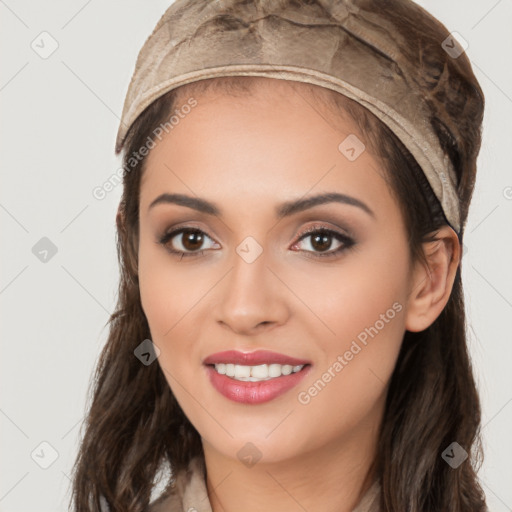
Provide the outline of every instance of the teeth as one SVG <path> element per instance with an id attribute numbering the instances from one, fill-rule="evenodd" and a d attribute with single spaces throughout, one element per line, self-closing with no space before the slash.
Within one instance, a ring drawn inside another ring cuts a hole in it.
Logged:
<path id="1" fill-rule="evenodd" d="M 293 367 L 289 365 L 284 365 L 281 370 L 282 374 L 284 375 L 288 375 L 292 373 Z"/>
<path id="2" fill-rule="evenodd" d="M 226 375 L 230 377 L 234 377 L 235 373 L 235 365 L 233 364 L 226 364 Z"/>
<path id="3" fill-rule="evenodd" d="M 256 366 L 249 367 L 251 366 L 240 366 L 240 368 L 245 368 L 249 370 L 250 376 L 261 380 L 266 379 L 269 377 L 269 370 L 268 365 L 264 364 Z M 249 376 L 248 374 L 247 377 Z"/>
<path id="4" fill-rule="evenodd" d="M 219 363 L 214 365 L 216 371 L 220 374 L 242 381 L 249 381 L 254 382 L 268 380 L 300 371 L 305 365 L 290 366 L 292 365 L 269 364 L 271 365 L 264 364 L 255 366 L 240 365 Z"/>
<path id="5" fill-rule="evenodd" d="M 272 364 L 268 366 L 268 376 L 271 377 L 279 377 L 281 374 L 281 365 L 277 364 Z"/>
<path id="6" fill-rule="evenodd" d="M 220 374 L 226 374 L 226 364 L 220 363 L 222 364 L 215 365 L 216 371 Z"/>
<path id="7" fill-rule="evenodd" d="M 251 371 L 251 367 L 247 366 L 235 365 L 234 371 L 234 375 L 235 379 L 246 378 L 250 377 Z"/>

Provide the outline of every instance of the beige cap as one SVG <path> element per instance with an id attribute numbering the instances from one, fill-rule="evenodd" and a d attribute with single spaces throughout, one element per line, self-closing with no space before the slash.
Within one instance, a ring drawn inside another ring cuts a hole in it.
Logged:
<path id="1" fill-rule="evenodd" d="M 140 114 L 155 100 L 172 89 L 194 81 L 222 76 L 249 75 L 311 83 L 334 90 L 358 102 L 372 112 L 394 132 L 415 158 L 440 202 L 448 222 L 456 232 L 460 232 L 459 201 L 456 192 L 456 178 L 450 159 L 441 146 L 432 121 L 438 118 L 456 140 L 462 135 L 457 132 L 457 121 L 442 102 L 444 89 L 450 87 L 450 75 L 457 72 L 457 58 L 466 59 L 459 44 L 440 23 L 410 0 L 377 1 L 337 0 L 257 0 L 249 2 L 242 0 L 176 0 L 165 12 L 140 51 L 126 97 L 116 143 L 116 154 L 122 150 L 128 130 Z M 417 19 L 419 15 L 426 25 L 403 27 L 411 19 Z M 421 37 L 409 42 L 406 31 L 421 30 Z M 385 16 L 377 11 L 389 10 Z"/>

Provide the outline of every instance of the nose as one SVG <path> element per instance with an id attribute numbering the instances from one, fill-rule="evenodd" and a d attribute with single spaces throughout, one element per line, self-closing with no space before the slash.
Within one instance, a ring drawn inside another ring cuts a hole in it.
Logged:
<path id="1" fill-rule="evenodd" d="M 270 268 L 268 259 L 264 250 L 255 261 L 250 262 L 236 253 L 233 258 L 233 265 L 228 273 L 219 285 L 218 308 L 216 312 L 216 319 L 219 324 L 237 334 L 255 334 L 285 324 L 290 314 L 288 303 L 290 293 L 277 275 L 275 269 Z"/>

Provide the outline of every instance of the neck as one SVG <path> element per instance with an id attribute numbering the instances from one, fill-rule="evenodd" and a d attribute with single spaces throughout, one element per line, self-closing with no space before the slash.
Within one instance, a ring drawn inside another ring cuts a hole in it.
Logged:
<path id="1" fill-rule="evenodd" d="M 206 480 L 208 493 L 213 512 L 254 512 L 264 510 L 268 512 L 287 510 L 301 512 L 315 510 L 315 512 L 351 512 L 374 481 L 375 476 L 372 463 L 375 459 L 379 421 L 367 421 L 365 425 L 360 424 L 344 437 L 327 444 L 316 450 L 303 453 L 292 458 L 275 462 L 257 462 L 254 466 L 246 467 L 237 459 L 229 458 L 215 450 L 212 445 L 203 440 L 207 476 Z"/>

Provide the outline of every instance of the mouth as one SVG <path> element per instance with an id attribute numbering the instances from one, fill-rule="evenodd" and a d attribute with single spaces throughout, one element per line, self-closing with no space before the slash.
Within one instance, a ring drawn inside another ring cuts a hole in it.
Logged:
<path id="1" fill-rule="evenodd" d="M 263 364 L 255 366 L 250 366 L 226 363 L 218 363 L 220 364 L 211 365 L 219 375 L 225 375 L 235 380 L 240 381 L 259 382 L 273 379 L 299 372 L 303 369 L 305 365 L 295 365 L 297 366 L 274 364 Z"/>
<path id="2" fill-rule="evenodd" d="M 267 351 L 259 351 L 248 353 L 233 351 L 227 351 L 211 355 L 203 361 L 205 367 L 212 386 L 225 397 L 232 401 L 248 404 L 258 404 L 267 402 L 283 394 L 293 388 L 306 376 L 311 366 L 310 362 Z"/>

